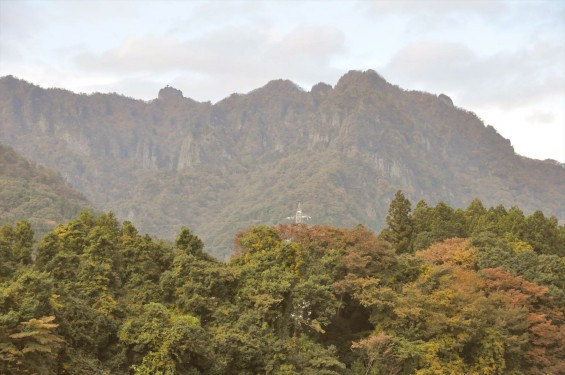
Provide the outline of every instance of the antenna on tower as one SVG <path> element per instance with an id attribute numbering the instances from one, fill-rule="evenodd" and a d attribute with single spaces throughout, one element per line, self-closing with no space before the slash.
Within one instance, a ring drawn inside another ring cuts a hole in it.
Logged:
<path id="1" fill-rule="evenodd" d="M 290 216 L 285 219 L 290 220 L 295 220 L 295 223 L 298 224 L 304 223 L 305 220 L 309 220 L 312 218 L 311 217 L 302 213 L 301 204 L 299 201 L 298 206 L 295 216 Z"/>

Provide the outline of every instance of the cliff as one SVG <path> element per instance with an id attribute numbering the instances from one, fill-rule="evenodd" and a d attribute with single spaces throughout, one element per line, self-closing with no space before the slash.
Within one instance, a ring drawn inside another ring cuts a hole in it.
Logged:
<path id="1" fill-rule="evenodd" d="M 141 230 L 172 239 L 182 225 L 187 225 L 206 241 L 208 251 L 221 257 L 230 252 L 229 243 L 235 232 L 256 223 L 277 224 L 293 213 L 297 202 L 301 200 L 305 212 L 313 217 L 311 223 L 351 226 L 361 223 L 377 230 L 383 226 L 389 202 L 396 190 L 402 189 L 413 202 L 423 199 L 432 203 L 442 200 L 454 206 L 465 207 L 477 196 L 487 204 L 517 205 L 529 212 L 540 209 L 561 219 L 565 218 L 565 168 L 561 163 L 528 159 L 515 154 L 510 142 L 472 113 L 455 106 L 448 96 L 404 90 L 389 83 L 374 71 L 350 71 L 334 87 L 320 82 L 307 92 L 288 80 L 275 80 L 244 95 L 233 95 L 215 104 L 195 102 L 173 87 L 162 88 L 157 99 L 147 102 L 112 94 L 79 95 L 61 89 L 44 89 L 10 76 L 0 79 L 0 140 L 29 158 L 57 170 L 100 209 L 113 210 L 120 218 L 132 220 Z"/>

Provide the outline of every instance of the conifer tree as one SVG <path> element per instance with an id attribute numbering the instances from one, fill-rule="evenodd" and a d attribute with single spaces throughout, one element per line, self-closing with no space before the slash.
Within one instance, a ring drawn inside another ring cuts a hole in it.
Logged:
<path id="1" fill-rule="evenodd" d="M 178 249 L 183 250 L 190 254 L 195 255 L 201 255 L 203 251 L 204 245 L 200 238 L 192 233 L 187 227 L 183 227 L 178 235 L 176 239 L 175 244 Z"/>
<path id="2" fill-rule="evenodd" d="M 412 251 L 412 245 L 411 247 L 413 227 L 411 215 L 411 203 L 399 189 L 389 207 L 387 218 L 386 216 L 387 227 L 381 234 L 381 236 L 395 246 L 398 253 L 408 253 Z"/>

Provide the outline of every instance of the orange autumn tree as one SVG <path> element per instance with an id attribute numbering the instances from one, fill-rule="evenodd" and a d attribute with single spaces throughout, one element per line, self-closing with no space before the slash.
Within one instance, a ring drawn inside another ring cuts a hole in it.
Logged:
<path id="1" fill-rule="evenodd" d="M 495 269 L 483 269 L 481 273 L 485 281 L 485 291 L 495 296 L 506 306 L 523 309 L 525 317 L 523 324 L 523 335 L 527 338 L 527 342 L 524 346 L 524 352 L 520 354 L 519 358 L 524 368 L 528 368 L 529 373 L 536 375 L 565 373 L 565 322 L 563 312 L 548 293 L 548 288 L 528 281 L 521 277 L 503 272 L 500 268 Z"/>
<path id="2" fill-rule="evenodd" d="M 464 239 L 450 239 L 415 254 L 423 263 L 420 275 L 414 282 L 407 283 L 389 299 L 388 306 L 383 306 L 382 296 L 375 292 L 372 301 L 370 293 L 364 296 L 363 304 L 372 310 L 370 319 L 375 326 L 374 337 L 388 338 L 375 347 L 374 340 L 367 339 L 354 342 L 353 349 L 365 354 L 366 358 L 379 358 L 378 362 L 372 363 L 372 374 L 412 373 L 422 375 L 459 373 L 474 374 L 502 374 L 523 371 L 534 374 L 563 373 L 564 326 L 562 313 L 548 295 L 546 288 L 496 269 L 485 269 L 478 272 L 475 255 L 477 251 Z"/>

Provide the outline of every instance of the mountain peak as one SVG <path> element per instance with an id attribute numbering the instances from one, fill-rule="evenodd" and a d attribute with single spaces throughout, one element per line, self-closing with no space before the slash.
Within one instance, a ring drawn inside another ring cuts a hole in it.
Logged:
<path id="1" fill-rule="evenodd" d="M 184 97 L 182 91 L 167 85 L 167 86 L 161 89 L 158 94 L 158 99 L 163 101 L 174 100 L 180 100 L 184 99 Z"/>
<path id="2" fill-rule="evenodd" d="M 302 92 L 303 90 L 298 85 L 293 82 L 289 80 L 282 79 L 273 80 L 269 81 L 266 85 L 262 87 L 262 89 L 271 90 L 275 90 L 279 92 L 284 92 L 288 93 L 293 92 Z"/>
<path id="3" fill-rule="evenodd" d="M 390 85 L 383 77 L 373 70 L 369 69 L 370 70 L 364 71 L 352 70 L 347 73 L 341 77 L 336 85 L 336 88 L 345 88 L 349 86 L 363 86 L 378 87 L 382 87 Z"/>
<path id="4" fill-rule="evenodd" d="M 31 87 L 36 86 L 24 80 L 19 78 L 12 75 L 8 75 L 0 77 L 0 83 L 8 88 L 12 89 L 19 86 L 31 86 Z"/>
<path id="5" fill-rule="evenodd" d="M 272 80 L 263 86 L 254 90 L 250 91 L 248 94 L 250 98 L 264 98 L 258 100 L 262 100 L 268 98 L 296 98 L 300 93 L 304 93 L 303 89 L 292 81 L 283 79 L 275 79 L 277 80 Z"/>
<path id="6" fill-rule="evenodd" d="M 58 169 L 95 204 L 139 225 L 141 230 L 169 239 L 174 238 L 179 223 L 186 223 L 202 236 L 213 253 L 224 256 L 229 251 L 235 228 L 255 220 L 266 223 L 279 221 L 292 209 L 286 202 L 312 202 L 312 216 L 321 218 L 317 221 L 348 226 L 363 223 L 374 230 L 383 227 L 390 197 L 399 189 L 408 192 L 413 199 L 449 203 L 463 208 L 477 196 L 486 204 L 521 205 L 525 211 L 542 210 L 561 219 L 565 218 L 565 195 L 559 187 L 565 185 L 565 168 L 551 163 L 517 157 L 509 142 L 470 112 L 452 105 L 448 96 L 403 90 L 387 82 L 374 71 L 350 71 L 333 87 L 320 82 L 307 93 L 290 81 L 278 79 L 244 95 L 234 95 L 214 105 L 196 102 L 184 97 L 181 91 L 169 86 L 162 89 L 156 101 L 135 103 L 120 96 L 81 95 L 49 89 L 39 95 L 32 89 L 4 84 L 14 78 L 0 79 L 0 141 L 13 146 L 34 160 Z"/>
<path id="7" fill-rule="evenodd" d="M 322 94 L 322 95 L 332 90 L 332 86 L 323 82 L 320 82 L 312 86 L 311 93 L 316 94 Z"/>

